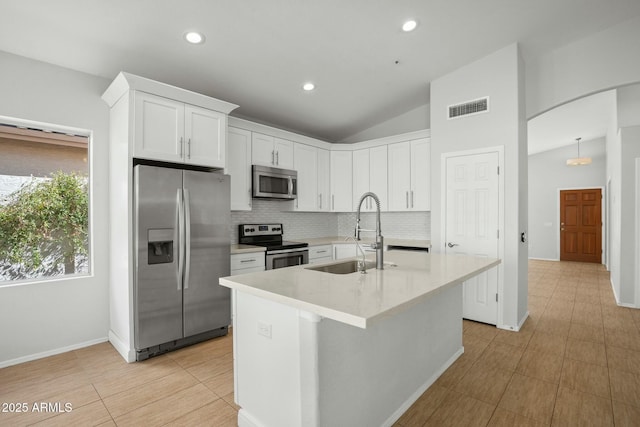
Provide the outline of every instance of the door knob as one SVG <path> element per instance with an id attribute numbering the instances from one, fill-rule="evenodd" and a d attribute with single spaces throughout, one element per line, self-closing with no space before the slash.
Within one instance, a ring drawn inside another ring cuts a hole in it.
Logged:
<path id="1" fill-rule="evenodd" d="M 449 242 L 447 245 L 449 248 L 453 248 L 455 246 L 460 246 L 457 244 Z"/>

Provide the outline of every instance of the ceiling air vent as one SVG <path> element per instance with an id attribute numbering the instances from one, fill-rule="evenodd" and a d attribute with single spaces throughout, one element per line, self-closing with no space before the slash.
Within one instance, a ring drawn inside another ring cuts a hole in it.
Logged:
<path id="1" fill-rule="evenodd" d="M 480 113 L 487 112 L 489 108 L 489 97 L 486 97 L 459 104 L 448 106 L 448 118 L 451 119 L 463 116 Z"/>

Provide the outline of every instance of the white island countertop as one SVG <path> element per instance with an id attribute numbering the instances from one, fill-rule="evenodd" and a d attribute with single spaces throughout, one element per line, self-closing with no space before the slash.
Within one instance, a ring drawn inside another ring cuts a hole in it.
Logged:
<path id="1" fill-rule="evenodd" d="M 499 264 L 500 259 L 404 251 L 384 252 L 385 270 L 368 269 L 366 273 L 334 274 L 311 270 L 307 268 L 346 261 L 340 260 L 329 263 L 299 266 L 220 278 L 220 282 L 223 286 L 302 310 L 349 325 L 364 328 L 374 319 L 392 314 L 422 300 L 446 288 L 460 283 Z M 368 256 L 369 261 L 376 258 Z"/>

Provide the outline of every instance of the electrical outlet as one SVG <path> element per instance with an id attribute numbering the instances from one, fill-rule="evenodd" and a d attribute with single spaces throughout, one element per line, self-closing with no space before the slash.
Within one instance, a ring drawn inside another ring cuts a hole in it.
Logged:
<path id="1" fill-rule="evenodd" d="M 258 334 L 270 339 L 271 339 L 272 335 L 272 325 L 264 322 L 262 321 L 258 321 Z"/>

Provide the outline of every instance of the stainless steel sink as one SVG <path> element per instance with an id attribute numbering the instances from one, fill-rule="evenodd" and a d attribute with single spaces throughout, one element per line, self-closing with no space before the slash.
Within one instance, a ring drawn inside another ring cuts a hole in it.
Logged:
<path id="1" fill-rule="evenodd" d="M 358 260 L 349 260 L 335 263 L 327 265 L 308 267 L 305 269 L 335 274 L 346 274 L 353 273 L 358 271 Z M 365 269 L 369 269 L 375 267 L 376 264 L 375 261 L 365 260 Z"/>

